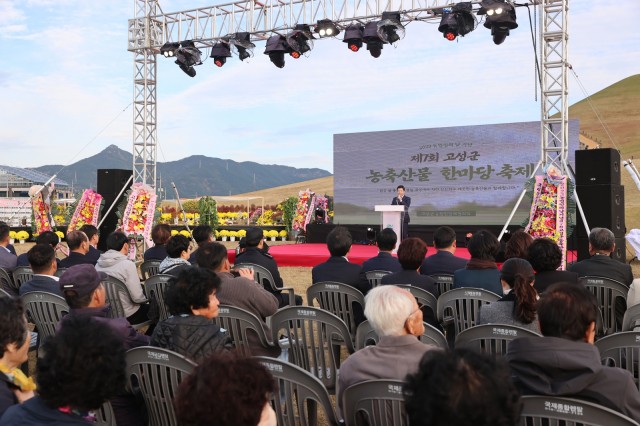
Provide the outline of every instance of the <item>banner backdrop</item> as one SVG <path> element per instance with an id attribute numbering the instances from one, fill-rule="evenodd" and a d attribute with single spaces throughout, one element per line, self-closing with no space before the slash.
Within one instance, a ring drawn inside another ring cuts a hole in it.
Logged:
<path id="1" fill-rule="evenodd" d="M 376 204 L 390 204 L 398 185 L 404 185 L 412 201 L 410 211 L 412 224 L 438 225 L 442 224 L 457 225 L 473 224 L 500 225 L 505 223 L 512 208 L 541 156 L 540 137 L 541 128 L 539 122 L 516 123 L 345 134 L 334 134 L 334 223 L 351 224 L 379 224 L 379 215 L 373 211 Z M 574 151 L 579 147 L 579 122 L 573 119 L 569 123 L 569 163 L 574 164 Z M 521 205 L 511 224 L 521 224 L 528 216 L 529 200 Z"/>

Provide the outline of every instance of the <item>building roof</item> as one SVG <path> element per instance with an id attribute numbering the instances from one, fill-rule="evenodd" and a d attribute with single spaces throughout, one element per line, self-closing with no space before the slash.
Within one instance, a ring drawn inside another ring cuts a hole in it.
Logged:
<path id="1" fill-rule="evenodd" d="M 31 181 L 35 184 L 43 184 L 49 180 L 51 176 L 49 176 L 36 170 L 19 168 L 8 166 L 0 165 L 0 169 L 4 170 L 7 172 Z M 55 185 L 62 186 L 70 186 L 67 182 L 59 178 L 55 178 L 53 181 Z"/>

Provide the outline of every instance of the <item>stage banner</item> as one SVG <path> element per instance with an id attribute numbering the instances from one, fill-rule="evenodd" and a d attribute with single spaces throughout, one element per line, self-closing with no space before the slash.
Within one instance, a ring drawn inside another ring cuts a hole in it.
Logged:
<path id="1" fill-rule="evenodd" d="M 451 225 L 500 225 L 505 223 L 526 182 L 530 177 L 541 157 L 541 127 L 539 122 L 516 123 L 345 134 L 334 134 L 334 224 L 378 224 L 379 216 L 373 211 L 376 204 L 390 204 L 398 185 L 404 185 L 411 200 L 410 214 L 411 224 L 434 225 L 446 224 Z M 579 121 L 569 120 L 569 162 L 574 163 L 574 152 L 579 146 Z M 522 203 L 511 224 L 523 223 L 529 216 L 529 203 Z"/>

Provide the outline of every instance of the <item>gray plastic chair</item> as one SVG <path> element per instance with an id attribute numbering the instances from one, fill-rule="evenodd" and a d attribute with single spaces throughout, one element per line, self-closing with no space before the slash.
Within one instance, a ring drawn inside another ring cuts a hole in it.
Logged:
<path id="1" fill-rule="evenodd" d="M 166 274 L 156 274 L 146 279 L 144 283 L 145 291 L 148 298 L 155 301 L 157 303 L 159 315 L 159 321 L 166 319 L 170 316 L 168 309 L 165 302 L 165 292 L 169 284 L 169 280 L 174 276 Z"/>
<path id="2" fill-rule="evenodd" d="M 364 310 L 364 295 L 357 289 L 349 285 L 337 282 L 318 282 L 307 288 L 307 302 L 309 306 L 314 306 L 314 300 L 319 307 L 337 316 L 347 325 L 352 341 L 355 341 L 355 337 L 357 329 L 354 313 L 354 304 L 359 304 L 362 310 Z"/>
<path id="3" fill-rule="evenodd" d="M 69 313 L 69 308 L 64 298 L 47 292 L 34 291 L 26 293 L 21 296 L 24 305 L 30 319 L 35 324 L 41 339 L 50 336 L 55 335 L 58 323 L 62 320 L 63 316 Z"/>
<path id="4" fill-rule="evenodd" d="M 523 406 L 520 425 L 525 426 L 574 426 L 578 425 L 591 426 L 632 426 L 638 426 L 638 423 L 626 416 L 615 411 L 597 404 L 577 399 L 543 396 L 523 396 L 521 399 Z"/>
<path id="5" fill-rule="evenodd" d="M 640 327 L 640 304 L 632 306 L 625 311 L 623 319 L 622 327 L 622 331 L 634 331 L 635 327 Z"/>
<path id="6" fill-rule="evenodd" d="M 14 282 L 16 287 L 18 288 L 24 283 L 31 280 L 33 276 L 33 272 L 30 266 L 19 266 L 14 269 L 12 273 Z"/>
<path id="7" fill-rule="evenodd" d="M 478 316 L 479 308 L 481 305 L 497 301 L 501 297 L 496 294 L 486 290 L 474 288 L 461 288 L 457 289 L 453 289 L 441 295 L 438 299 L 437 318 L 442 324 L 446 317 L 451 317 L 455 327 L 454 336 L 467 329 L 476 325 Z"/>
<path id="8" fill-rule="evenodd" d="M 236 351 L 244 356 L 252 356 L 251 348 L 248 335 L 252 334 L 257 337 L 264 348 L 267 348 L 275 346 L 268 340 L 266 333 L 264 323 L 255 314 L 243 309 L 226 305 L 220 305 L 218 317 L 213 318 L 213 322 L 226 330 L 231 337 L 234 343 Z"/>
<path id="9" fill-rule="evenodd" d="M 140 269 L 142 277 L 142 281 L 146 281 L 151 277 L 159 274 L 159 266 L 162 261 L 156 260 L 149 260 L 144 262 L 140 265 Z"/>
<path id="10" fill-rule="evenodd" d="M 123 299 L 128 299 L 133 304 L 135 304 L 131 298 L 129 291 L 125 284 L 125 283 L 114 277 L 108 276 L 101 282 L 105 289 L 106 297 L 106 302 L 111 305 L 110 314 L 111 318 L 126 318 L 126 316 L 122 302 Z M 151 321 L 146 321 L 142 323 L 133 325 L 133 327 L 137 329 L 147 325 L 151 324 Z"/>
<path id="11" fill-rule="evenodd" d="M 110 401 L 106 401 L 100 408 L 100 409 L 95 411 L 96 421 L 93 425 L 100 426 L 116 426 L 115 416 Z"/>
<path id="12" fill-rule="evenodd" d="M 640 388 L 638 379 L 640 372 L 639 362 L 640 362 L 640 331 L 629 331 L 627 332 L 619 332 L 602 338 L 596 341 L 595 345 L 599 350 L 601 359 L 606 365 L 613 366 L 627 370 L 633 375 L 636 385 Z"/>
<path id="13" fill-rule="evenodd" d="M 404 407 L 404 399 L 402 391 L 403 382 L 398 380 L 370 380 L 353 385 L 344 390 L 343 396 L 344 418 L 345 426 L 398 426 L 409 425 L 409 420 Z"/>
<path id="14" fill-rule="evenodd" d="M 145 402 L 149 417 L 149 426 L 167 426 L 177 424 L 173 405 L 173 401 L 179 385 L 185 377 L 192 373 L 196 363 L 177 353 L 165 349 L 148 346 L 144 346 L 129 350 L 126 355 L 126 369 L 129 388 L 135 391 L 139 390 Z"/>
<path id="15" fill-rule="evenodd" d="M 357 329 L 355 347 L 357 351 L 367 346 L 376 345 L 379 340 L 379 337 L 367 319 L 360 324 Z M 425 332 L 417 338 L 423 343 L 433 345 L 444 349 L 448 348 L 446 337 L 437 329 L 424 321 Z"/>
<path id="16" fill-rule="evenodd" d="M 585 276 L 578 280 L 593 293 L 598 301 L 599 307 L 603 317 L 603 325 L 605 335 L 614 333 L 620 329 L 616 324 L 616 302 L 626 310 L 626 297 L 629 290 L 627 286 L 617 281 L 608 278 L 595 276 Z M 618 302 L 615 300 L 621 300 Z"/>
<path id="17" fill-rule="evenodd" d="M 2 288 L 0 288 L 0 297 L 17 297 L 13 295 L 6 290 Z"/>
<path id="18" fill-rule="evenodd" d="M 439 293 L 441 295 L 453 289 L 453 275 L 445 274 L 435 274 L 430 276 L 436 283 L 438 287 Z"/>
<path id="19" fill-rule="evenodd" d="M 431 293 L 419 287 L 414 286 L 405 284 L 396 285 L 396 286 L 407 290 L 416 298 L 418 304 L 424 305 L 428 307 L 433 311 L 435 317 L 437 310 L 437 298 Z"/>
<path id="20" fill-rule="evenodd" d="M 0 268 L 0 287 L 8 293 L 13 296 L 19 296 L 19 287 L 15 283 L 10 273 L 4 268 Z"/>
<path id="21" fill-rule="evenodd" d="M 68 268 L 57 268 L 55 273 L 53 274 L 57 277 L 61 277 Z"/>
<path id="22" fill-rule="evenodd" d="M 371 271 L 364 272 L 367 280 L 373 289 L 381 284 L 381 279 L 386 275 L 391 274 L 391 271 L 377 270 L 373 270 Z"/>
<path id="23" fill-rule="evenodd" d="M 475 326 L 467 329 L 461 332 L 456 336 L 455 343 L 455 348 L 464 348 L 473 350 L 478 352 L 492 355 L 493 357 L 504 356 L 507 351 L 508 344 L 513 340 L 520 337 L 541 337 L 541 335 L 530 330 L 517 326 L 502 324 L 485 324 Z"/>
<path id="24" fill-rule="evenodd" d="M 285 335 L 289 345 L 289 360 L 293 363 L 316 376 L 325 386 L 330 393 L 335 393 L 337 378 L 337 369 L 340 359 L 339 351 L 333 351 L 334 347 L 341 345 L 345 346 L 349 354 L 354 353 L 354 347 L 347 327 L 340 318 L 320 308 L 312 307 L 293 307 L 280 308 L 271 318 L 272 341 L 277 342 L 280 335 Z"/>
<path id="25" fill-rule="evenodd" d="M 327 423 L 332 426 L 338 425 L 339 421 L 332 404 L 329 394 L 321 381 L 308 372 L 293 364 L 277 359 L 266 357 L 255 357 L 269 371 L 277 382 L 279 391 L 269 397 L 277 415 L 277 425 L 282 426 L 316 426 L 318 422 L 317 410 L 319 406 L 323 409 Z"/>
<path id="26" fill-rule="evenodd" d="M 281 291 L 288 293 L 289 301 L 289 306 L 295 306 L 295 293 L 293 287 L 277 287 L 274 279 L 270 271 L 263 266 L 251 263 L 237 263 L 233 266 L 236 268 L 245 267 L 250 267 L 254 272 L 254 280 L 263 286 L 267 290 L 271 292 Z"/>

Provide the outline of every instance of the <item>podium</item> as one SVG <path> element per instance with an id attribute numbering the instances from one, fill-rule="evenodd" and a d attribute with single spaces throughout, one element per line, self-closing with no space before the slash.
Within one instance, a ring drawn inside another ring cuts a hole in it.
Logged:
<path id="1" fill-rule="evenodd" d="M 398 238 L 396 246 L 392 253 L 396 253 L 402 238 L 401 226 L 402 228 L 403 215 L 405 211 L 405 207 L 402 205 L 375 205 L 374 210 L 381 213 L 381 229 L 390 228 L 395 232 Z"/>

